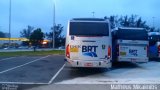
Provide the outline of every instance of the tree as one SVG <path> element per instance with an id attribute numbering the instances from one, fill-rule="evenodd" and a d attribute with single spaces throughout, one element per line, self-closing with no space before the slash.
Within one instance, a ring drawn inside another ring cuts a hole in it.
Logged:
<path id="1" fill-rule="evenodd" d="M 155 31 L 160 32 L 160 28 L 156 28 L 158 29 Z"/>
<path id="2" fill-rule="evenodd" d="M 20 37 L 23 37 L 29 39 L 31 34 L 34 29 L 35 28 L 31 26 L 27 26 L 27 29 L 22 29 L 24 30 L 20 31 Z"/>
<path id="3" fill-rule="evenodd" d="M 113 15 L 112 17 L 111 15 L 109 19 L 111 24 L 111 29 L 114 29 L 116 27 L 133 27 L 144 28 L 148 30 L 154 30 L 153 26 L 152 29 L 148 24 L 147 26 L 146 21 L 143 21 L 141 17 L 139 17 L 136 15 L 131 15 L 129 18 L 126 14 L 126 16 L 119 16 L 121 17 L 115 16 Z M 105 18 L 106 20 L 106 17 Z"/>
<path id="4" fill-rule="evenodd" d="M 128 16 L 123 16 L 125 17 L 122 17 L 119 19 L 120 25 L 125 27 L 129 27 L 129 25 Z"/>
<path id="5" fill-rule="evenodd" d="M 65 39 L 64 35 L 62 35 L 63 30 L 63 26 L 60 24 L 59 24 L 54 27 L 55 39 L 55 47 L 64 46 L 65 44 Z M 50 33 L 46 33 L 47 38 L 52 41 L 53 41 L 53 32 L 49 32 Z M 53 27 L 50 29 L 53 31 Z M 53 43 L 52 44 L 53 46 Z"/>
<path id="6" fill-rule="evenodd" d="M 38 28 L 32 32 L 29 39 L 31 40 L 29 41 L 33 44 L 32 45 L 36 46 L 40 46 L 42 41 L 43 41 L 45 36 L 44 35 L 44 34 L 40 28 Z"/>
<path id="7" fill-rule="evenodd" d="M 116 16 L 111 16 L 108 18 L 109 17 L 104 17 L 104 19 L 109 19 L 110 23 L 110 27 L 113 28 L 115 28 L 116 27 L 115 22 L 115 20 Z"/>
<path id="8" fill-rule="evenodd" d="M 5 33 L 4 33 L 0 31 L 0 38 L 5 38 Z"/>

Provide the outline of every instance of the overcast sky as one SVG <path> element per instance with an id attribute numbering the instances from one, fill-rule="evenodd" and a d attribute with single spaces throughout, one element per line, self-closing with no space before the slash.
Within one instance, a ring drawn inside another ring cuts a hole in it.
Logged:
<path id="1" fill-rule="evenodd" d="M 18 37 L 20 36 L 19 32 L 23 29 L 27 27 L 27 25 L 30 25 L 35 27 L 36 28 L 42 28 L 44 32 L 49 32 L 50 28 L 53 24 L 53 1 L 55 1 L 56 13 L 56 24 L 62 24 L 64 27 L 66 29 L 67 23 L 68 20 L 75 17 L 92 17 L 92 13 L 91 12 L 95 11 L 95 17 L 102 18 L 105 16 L 116 15 L 128 15 L 135 14 L 142 17 L 142 19 L 147 21 L 147 24 L 152 25 L 153 25 L 153 17 L 155 17 L 154 22 L 154 24 L 157 28 L 160 27 L 160 11 L 159 13 L 160 7 L 160 0 L 12 0 L 12 15 L 11 36 L 14 37 Z M 0 31 L 7 32 L 8 32 L 8 26 L 9 5 L 9 0 L 0 0 Z M 66 31 L 66 30 L 63 31 L 64 35 Z"/>

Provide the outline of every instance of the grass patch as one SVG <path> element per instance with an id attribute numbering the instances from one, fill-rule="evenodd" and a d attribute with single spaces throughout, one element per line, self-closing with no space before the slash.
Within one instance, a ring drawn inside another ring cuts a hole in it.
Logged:
<path id="1" fill-rule="evenodd" d="M 31 56 L 44 55 L 48 55 L 57 54 L 64 55 L 65 51 L 63 50 L 51 50 L 49 51 L 35 51 L 37 52 L 31 51 L 24 51 L 10 52 L 0 52 L 0 56 L 25 56 L 23 55 Z"/>

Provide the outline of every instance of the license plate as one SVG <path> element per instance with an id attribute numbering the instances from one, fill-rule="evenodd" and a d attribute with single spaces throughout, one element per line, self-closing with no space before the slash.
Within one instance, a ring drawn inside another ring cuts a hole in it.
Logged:
<path id="1" fill-rule="evenodd" d="M 136 62 L 136 59 L 132 58 L 131 59 L 132 62 Z"/>
<path id="2" fill-rule="evenodd" d="M 80 50 L 76 47 L 72 48 L 70 48 L 70 52 L 78 52 Z"/>
<path id="3" fill-rule="evenodd" d="M 92 67 L 93 65 L 93 63 L 85 63 L 84 66 L 88 67 Z"/>
<path id="4" fill-rule="evenodd" d="M 120 52 L 121 57 L 122 56 L 125 56 L 126 54 L 126 52 Z"/>

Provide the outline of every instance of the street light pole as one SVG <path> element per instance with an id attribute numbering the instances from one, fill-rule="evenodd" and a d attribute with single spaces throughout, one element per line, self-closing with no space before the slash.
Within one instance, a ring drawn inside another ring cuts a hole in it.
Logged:
<path id="1" fill-rule="evenodd" d="M 11 10 L 12 4 L 11 0 L 9 2 L 9 47 L 11 44 Z"/>
<path id="2" fill-rule="evenodd" d="M 92 12 L 93 19 L 95 17 L 95 15 L 94 17 L 95 12 Z"/>
<path id="3" fill-rule="evenodd" d="M 55 1 L 53 0 L 53 42 L 52 40 L 53 44 L 53 48 L 55 48 Z"/>
<path id="4" fill-rule="evenodd" d="M 153 21 L 153 28 L 154 26 L 154 21 L 155 17 L 152 17 Z"/>

